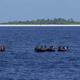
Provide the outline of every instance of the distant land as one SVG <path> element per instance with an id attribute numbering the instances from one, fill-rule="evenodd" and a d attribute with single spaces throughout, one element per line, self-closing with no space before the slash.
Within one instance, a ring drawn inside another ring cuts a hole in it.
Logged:
<path id="1" fill-rule="evenodd" d="M 13 25 L 11 24 L 15 25 L 19 25 L 17 24 L 22 25 L 20 24 L 24 25 L 22 24 L 27 25 L 35 25 L 40 24 L 38 25 L 44 24 L 42 25 L 53 24 L 61 24 L 59 25 L 64 24 L 65 25 L 70 24 L 74 25 L 75 24 L 80 24 L 80 21 L 76 21 L 71 18 L 71 19 L 57 18 L 53 18 L 55 19 L 39 19 L 33 20 L 19 21 L 12 21 L 0 23 L 1 24 L 6 24 L 7 25 L 8 24 Z"/>

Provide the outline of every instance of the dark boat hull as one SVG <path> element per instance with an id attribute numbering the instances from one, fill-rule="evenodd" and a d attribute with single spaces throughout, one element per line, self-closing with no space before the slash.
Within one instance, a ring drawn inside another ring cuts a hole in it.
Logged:
<path id="1" fill-rule="evenodd" d="M 35 48 L 35 51 L 38 52 L 54 52 L 56 50 L 54 49 L 45 48 L 47 49 L 41 49 Z"/>
<path id="2" fill-rule="evenodd" d="M 67 49 L 58 49 L 58 51 L 63 52 L 70 51 Z"/>

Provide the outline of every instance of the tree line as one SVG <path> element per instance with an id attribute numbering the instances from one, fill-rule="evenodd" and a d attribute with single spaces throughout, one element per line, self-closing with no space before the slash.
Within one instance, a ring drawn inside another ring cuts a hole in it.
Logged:
<path id="1" fill-rule="evenodd" d="M 0 24 L 80 24 L 80 22 L 78 21 L 74 21 L 71 17 L 71 19 L 57 18 L 53 18 L 55 19 L 40 19 L 32 20 L 20 21 L 15 21 L 2 23 Z"/>

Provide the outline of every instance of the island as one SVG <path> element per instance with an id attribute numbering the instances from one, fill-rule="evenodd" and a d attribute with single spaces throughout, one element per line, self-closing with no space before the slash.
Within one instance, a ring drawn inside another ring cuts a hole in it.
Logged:
<path id="1" fill-rule="evenodd" d="M 28 25 L 32 25 L 35 24 L 33 25 L 39 24 L 39 25 L 43 24 L 47 25 L 48 24 L 65 24 L 63 25 L 68 24 L 74 24 L 72 25 L 76 24 L 80 24 L 80 21 L 76 21 L 71 18 L 69 19 L 59 18 L 56 18 L 52 19 L 40 19 L 32 20 L 20 21 L 14 21 L 4 22 L 0 23 L 1 24 L 11 24 L 9 25 L 14 24 L 15 25 L 19 24 L 22 25 L 20 24 Z"/>

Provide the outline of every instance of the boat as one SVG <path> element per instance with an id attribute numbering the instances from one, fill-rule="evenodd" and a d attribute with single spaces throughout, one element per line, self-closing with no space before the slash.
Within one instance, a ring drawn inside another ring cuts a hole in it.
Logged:
<path id="1" fill-rule="evenodd" d="M 55 51 L 55 48 L 52 46 L 48 47 L 44 46 L 37 46 L 36 48 L 35 46 L 35 51 L 38 52 L 51 52 Z"/>
<path id="2" fill-rule="evenodd" d="M 5 51 L 5 47 L 4 46 L 0 46 L 0 52 L 4 52 Z"/>
<path id="3" fill-rule="evenodd" d="M 68 46 L 59 46 L 58 49 L 58 51 L 64 51 L 62 52 L 66 51 L 70 51 L 69 50 Z"/>
<path id="4" fill-rule="evenodd" d="M 42 45 L 40 46 L 36 46 L 35 49 L 36 52 L 55 52 L 56 50 L 56 48 L 53 46 L 49 46 L 48 48 L 45 44 L 44 46 Z M 69 51 L 69 47 L 67 46 L 59 46 L 57 49 L 57 51 L 59 51 L 64 52 Z"/>

